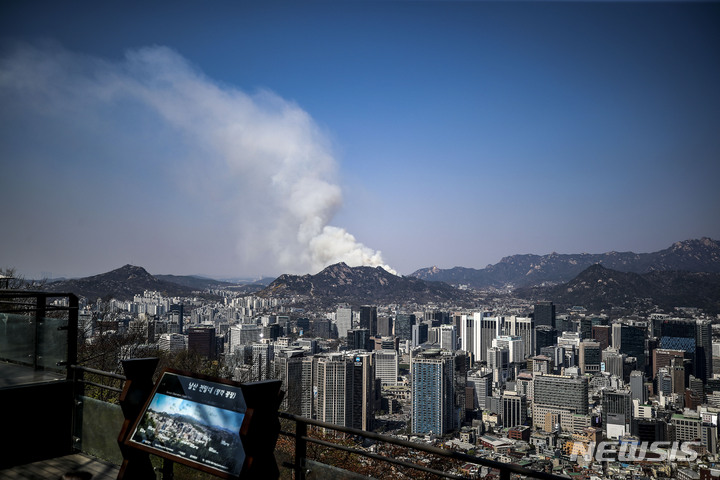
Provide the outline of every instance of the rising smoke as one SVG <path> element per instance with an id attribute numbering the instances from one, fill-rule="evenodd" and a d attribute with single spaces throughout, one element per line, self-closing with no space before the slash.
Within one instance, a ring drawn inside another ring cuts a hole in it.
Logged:
<path id="1" fill-rule="evenodd" d="M 152 152 L 163 151 L 162 142 L 172 141 L 173 167 L 178 185 L 200 202 L 212 201 L 226 212 L 229 229 L 237 239 L 238 272 L 249 264 L 263 262 L 265 270 L 295 273 L 315 272 L 330 264 L 342 261 L 351 266 L 382 266 L 389 271 L 380 253 L 365 246 L 344 229 L 329 225 L 342 203 L 342 193 L 337 180 L 337 164 L 327 137 L 308 114 L 297 105 L 267 90 L 250 94 L 210 80 L 176 52 L 162 46 L 129 51 L 121 61 L 113 62 L 76 54 L 55 46 L 22 46 L 0 60 L 0 97 L 18 99 L 24 109 L 34 109 L 41 115 L 76 118 L 79 126 L 81 117 L 101 120 L 116 115 L 124 119 L 116 122 L 133 122 L 151 126 L 159 135 L 143 138 Z"/>

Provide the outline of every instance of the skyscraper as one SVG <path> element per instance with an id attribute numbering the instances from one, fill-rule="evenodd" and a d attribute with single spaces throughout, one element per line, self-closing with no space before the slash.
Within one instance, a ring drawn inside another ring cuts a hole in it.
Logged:
<path id="1" fill-rule="evenodd" d="M 500 334 L 502 325 L 503 317 L 485 317 L 480 313 L 474 313 L 475 326 L 474 330 L 475 336 L 474 345 L 476 361 L 488 361 L 488 349 L 492 347 L 492 341 Z"/>
<path id="2" fill-rule="evenodd" d="M 273 377 L 271 375 L 274 370 L 274 345 L 270 343 L 257 343 L 252 345 L 252 371 L 253 375 L 252 379 L 255 381 L 262 381 Z"/>
<path id="3" fill-rule="evenodd" d="M 660 347 L 666 349 L 684 350 L 689 358 L 693 360 L 694 376 L 701 379 L 705 384 L 711 376 L 712 366 L 711 324 L 708 320 L 663 319 L 660 323 Z"/>
<path id="4" fill-rule="evenodd" d="M 496 386 L 504 384 L 508 377 L 509 357 L 509 349 L 502 347 L 492 347 L 488 349 L 487 356 L 488 368 L 492 369 L 493 377 L 493 381 Z"/>
<path id="5" fill-rule="evenodd" d="M 508 350 L 508 363 L 522 363 L 525 359 L 525 349 L 524 340 L 521 336 L 505 335 L 501 335 L 492 340 L 492 347 L 500 347 Z"/>
<path id="6" fill-rule="evenodd" d="M 371 345 L 369 331 L 365 328 L 358 329 L 352 329 L 347 332 L 347 345 L 350 350 L 371 350 L 370 343 Z"/>
<path id="7" fill-rule="evenodd" d="M 380 379 L 382 385 L 391 385 L 393 386 L 398 384 L 398 353 L 394 350 L 377 350 L 374 352 L 375 358 L 375 372 L 376 378 Z"/>
<path id="8" fill-rule="evenodd" d="M 441 325 L 443 326 L 437 327 L 438 331 L 438 342 L 437 342 L 441 349 L 443 349 L 451 351 L 455 351 L 457 348 L 457 338 L 456 334 L 455 327 L 451 325 Z"/>
<path id="9" fill-rule="evenodd" d="M 641 403 L 639 404 L 644 404 L 647 400 L 647 390 L 645 386 L 645 377 L 644 372 L 640 371 L 633 371 L 630 375 L 630 381 L 631 399 L 636 399 Z"/>
<path id="10" fill-rule="evenodd" d="M 534 312 L 533 314 L 536 327 L 542 325 L 546 325 L 556 328 L 556 319 L 555 306 L 553 302 L 547 301 L 541 301 L 534 305 Z"/>
<path id="11" fill-rule="evenodd" d="M 415 353 L 411 359 L 411 381 L 412 403 L 411 430 L 413 434 L 419 434 L 432 433 L 440 435 L 446 434 L 455 428 L 454 387 L 454 358 L 452 354 L 436 349 Z"/>
<path id="12" fill-rule="evenodd" d="M 394 324 L 394 333 L 401 341 L 406 340 L 411 340 L 412 336 L 412 327 L 415 323 L 415 315 L 406 313 L 397 313 Z"/>
<path id="13" fill-rule="evenodd" d="M 622 379 L 624 376 L 624 366 L 627 355 L 620 353 L 616 349 L 609 347 L 601 352 L 601 356 L 604 367 L 604 372 Z"/>
<path id="14" fill-rule="evenodd" d="M 352 329 L 352 311 L 351 307 L 347 306 L 339 306 L 336 311 L 336 322 L 338 333 L 338 338 L 343 338 L 347 337 L 347 331 Z"/>
<path id="15" fill-rule="evenodd" d="M 261 329 L 257 324 L 238 324 L 230 327 L 229 332 L 229 339 L 230 337 L 229 346 L 230 346 L 229 353 L 234 354 L 235 350 L 243 346 L 251 345 L 260 341 Z"/>
<path id="16" fill-rule="evenodd" d="M 646 360 L 645 350 L 646 326 L 630 325 L 622 323 L 614 323 L 612 326 L 612 344 L 614 348 L 631 357 L 637 358 L 638 369 L 645 370 Z"/>
<path id="17" fill-rule="evenodd" d="M 611 345 L 611 327 L 607 325 L 592 325 L 592 336 L 594 340 L 600 343 L 601 350 L 605 350 L 607 348 Z"/>
<path id="18" fill-rule="evenodd" d="M 317 361 L 317 377 L 316 414 L 318 420 L 338 425 L 347 426 L 351 418 L 351 412 L 348 404 L 352 393 L 351 386 L 348 382 L 351 364 L 347 362 L 339 355 L 324 357 L 319 357 Z"/>
<path id="19" fill-rule="evenodd" d="M 512 316 L 508 317 L 505 317 L 502 328 L 505 335 L 518 336 L 523 339 L 524 348 L 523 359 L 531 357 L 535 355 L 536 335 L 534 318 L 530 317 L 525 317 Z"/>
<path id="20" fill-rule="evenodd" d="M 586 377 L 576 377 L 553 375 L 537 375 L 534 380 L 533 390 L 534 400 L 535 404 L 566 408 L 573 411 L 578 414 L 584 415 L 588 415 L 588 383 Z"/>
<path id="21" fill-rule="evenodd" d="M 351 417 L 347 422 L 346 426 L 368 431 L 372 430 L 374 422 L 374 413 L 379 405 L 375 405 L 376 395 L 375 385 L 376 381 L 376 375 L 374 361 L 374 356 L 370 353 L 364 354 L 356 354 L 346 360 L 351 364 L 350 370 L 351 376 L 350 383 L 352 395 L 349 399 Z"/>
<path id="22" fill-rule="evenodd" d="M 467 376 L 467 385 L 472 388 L 475 396 L 474 405 L 475 408 L 484 409 L 486 408 L 486 400 L 492 393 L 492 389 L 491 384 L 492 380 L 492 376 L 490 373 L 482 375 L 476 373 Z"/>
<path id="23" fill-rule="evenodd" d="M 630 434 L 630 429 L 632 418 L 632 406 L 631 395 L 629 391 L 616 391 L 602 390 L 602 414 L 603 424 L 606 430 L 606 434 L 608 438 L 616 439 L 626 434 Z"/>
<path id="24" fill-rule="evenodd" d="M 416 347 L 428 341 L 428 325 L 424 323 L 416 324 L 412 326 L 412 346 Z"/>
<path id="25" fill-rule="evenodd" d="M 391 317 L 385 316 L 380 316 L 377 321 L 377 329 L 376 336 L 392 336 L 393 332 L 393 322 Z"/>
<path id="26" fill-rule="evenodd" d="M 584 340 L 580 343 L 579 354 L 579 366 L 582 374 L 591 374 L 600 372 L 601 360 L 601 351 L 599 342 L 588 340 Z"/>
<path id="27" fill-rule="evenodd" d="M 360 309 L 360 328 L 364 328 L 369 330 L 370 336 L 376 336 L 378 332 L 377 325 L 377 307 L 373 306 L 362 306 Z"/>
<path id="28" fill-rule="evenodd" d="M 555 345 L 557 341 L 557 331 L 552 327 L 548 325 L 544 325 L 540 326 L 535 326 L 535 336 L 536 346 L 535 353 L 536 355 L 541 353 L 542 348 L 547 347 L 551 347 Z"/>
<path id="29" fill-rule="evenodd" d="M 285 393 L 281 406 L 282 410 L 298 415 L 302 415 L 302 388 L 303 370 L 304 352 L 300 350 L 285 350 L 278 353 L 275 359 L 275 365 L 276 377 L 282 381 L 282 389 Z"/>
<path id="30" fill-rule="evenodd" d="M 217 357 L 217 343 L 214 326 L 204 325 L 190 327 L 188 330 L 188 351 L 197 353 L 205 358 L 214 359 Z"/>
<path id="31" fill-rule="evenodd" d="M 502 414 L 501 412 L 502 424 L 505 427 L 512 427 L 526 424 L 527 418 L 527 406 L 526 397 L 516 392 L 506 391 L 502 397 Z"/>

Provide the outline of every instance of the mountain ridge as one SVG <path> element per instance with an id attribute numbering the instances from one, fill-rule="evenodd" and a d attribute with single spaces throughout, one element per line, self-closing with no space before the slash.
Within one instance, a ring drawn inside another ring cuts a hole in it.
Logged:
<path id="1" fill-rule="evenodd" d="M 720 273 L 711 272 L 667 271 L 654 270 L 643 274 L 624 272 L 609 269 L 600 264 L 594 264 L 567 283 L 548 287 L 527 287 L 516 289 L 513 295 L 529 300 L 549 299 L 560 306 L 582 305 L 592 311 L 619 309 L 630 310 L 659 308 L 668 311 L 676 307 L 688 307 L 699 308 L 710 314 L 720 313 Z"/>
<path id="2" fill-rule="evenodd" d="M 135 295 L 147 290 L 159 291 L 169 296 L 191 296 L 195 290 L 188 286 L 160 279 L 150 274 L 142 267 L 127 264 L 117 269 L 104 273 L 92 276 L 55 282 L 46 285 L 44 290 L 54 292 L 72 292 L 80 296 L 91 299 L 101 298 L 105 300 L 112 298 L 120 300 L 131 300 Z"/>
<path id="3" fill-rule="evenodd" d="M 417 270 L 409 276 L 431 281 L 442 281 L 454 285 L 464 284 L 474 288 L 501 288 L 509 286 L 518 287 L 547 284 L 556 284 L 569 281 L 593 264 L 601 264 L 613 270 L 637 273 L 648 273 L 652 271 L 663 271 L 678 270 L 696 272 L 720 273 L 720 242 L 706 237 L 673 243 L 666 249 L 650 253 L 619 252 L 613 251 L 600 254 L 583 253 L 579 254 L 560 254 L 556 252 L 547 255 L 519 254 L 504 257 L 496 264 L 489 265 L 482 269 L 463 267 L 456 267 L 449 269 L 441 269 L 436 266 Z"/>
<path id="4" fill-rule="evenodd" d="M 284 274 L 279 277 L 265 289 L 257 293 L 260 296 L 272 297 L 281 296 L 292 296 L 303 297 L 307 302 L 324 304 L 347 303 L 358 305 L 369 303 L 397 303 L 414 302 L 419 303 L 442 302 L 453 300 L 461 301 L 471 299 L 467 293 L 441 282 L 429 282 L 416 278 L 391 274 L 381 267 L 351 267 L 341 262 L 327 267 L 317 274 L 294 275 Z"/>

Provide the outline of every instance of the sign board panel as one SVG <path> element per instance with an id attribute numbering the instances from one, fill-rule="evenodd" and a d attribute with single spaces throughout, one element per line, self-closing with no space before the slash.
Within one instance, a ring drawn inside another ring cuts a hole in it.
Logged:
<path id="1" fill-rule="evenodd" d="M 246 456 L 240 434 L 246 418 L 247 406 L 239 383 L 201 376 L 192 376 L 166 369 L 160 378 L 143 410 L 133 426 L 126 444 L 130 446 L 207 472 L 225 478 L 237 478 L 241 473 Z"/>

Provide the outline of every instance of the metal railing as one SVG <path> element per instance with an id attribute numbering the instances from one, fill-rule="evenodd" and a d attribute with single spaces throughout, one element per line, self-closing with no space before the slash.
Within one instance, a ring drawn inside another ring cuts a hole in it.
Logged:
<path id="1" fill-rule="evenodd" d="M 279 412 L 285 430 L 281 430 L 279 434 L 294 443 L 290 448 L 291 461 L 282 462 L 282 467 L 289 468 L 295 480 L 305 480 L 311 476 L 308 471 L 323 465 L 333 467 L 330 463 L 324 465 L 322 458 L 315 460 L 309 458 L 309 445 L 316 445 L 326 449 L 366 458 L 369 462 L 411 470 L 442 478 L 461 479 L 470 477 L 457 472 L 439 470 L 436 465 L 471 464 L 499 471 L 500 480 L 510 480 L 512 474 L 543 480 L 562 480 L 566 478 L 545 472 L 528 469 L 512 463 L 505 463 L 483 458 L 453 450 L 435 447 L 390 436 L 332 424 L 295 415 L 285 412 Z M 323 436 L 316 434 L 319 430 L 336 433 L 343 437 L 355 440 L 361 439 L 405 449 L 414 457 L 420 457 L 419 453 L 436 458 L 435 468 L 405 459 L 381 454 L 351 445 L 359 442 L 346 442 L 334 441 L 327 435 Z M 112 382 L 126 380 L 123 375 L 80 366 L 72 365 L 78 398 L 87 387 L 105 390 L 116 394 L 122 392 L 121 388 L 85 378 L 86 374 L 91 377 L 96 376 Z"/>
<path id="2" fill-rule="evenodd" d="M 314 437 L 308 434 L 308 427 L 315 427 L 348 435 L 355 438 L 367 439 L 428 454 L 433 456 L 497 470 L 501 480 L 509 480 L 513 474 L 544 480 L 562 480 L 566 478 L 545 472 L 532 470 L 512 463 L 504 463 L 471 455 L 453 450 L 440 448 L 409 441 L 389 436 L 352 428 L 344 427 L 283 412 L 280 412 L 280 418 L 288 421 L 295 422 L 295 432 L 281 430 L 280 434 L 294 440 L 294 463 L 284 465 L 293 468 L 295 480 L 305 480 L 308 472 L 308 444 L 315 444 L 397 466 L 422 472 L 444 478 L 468 478 L 467 476 L 424 466 L 420 464 L 392 457 L 381 455 L 362 449 L 348 446 Z"/>

